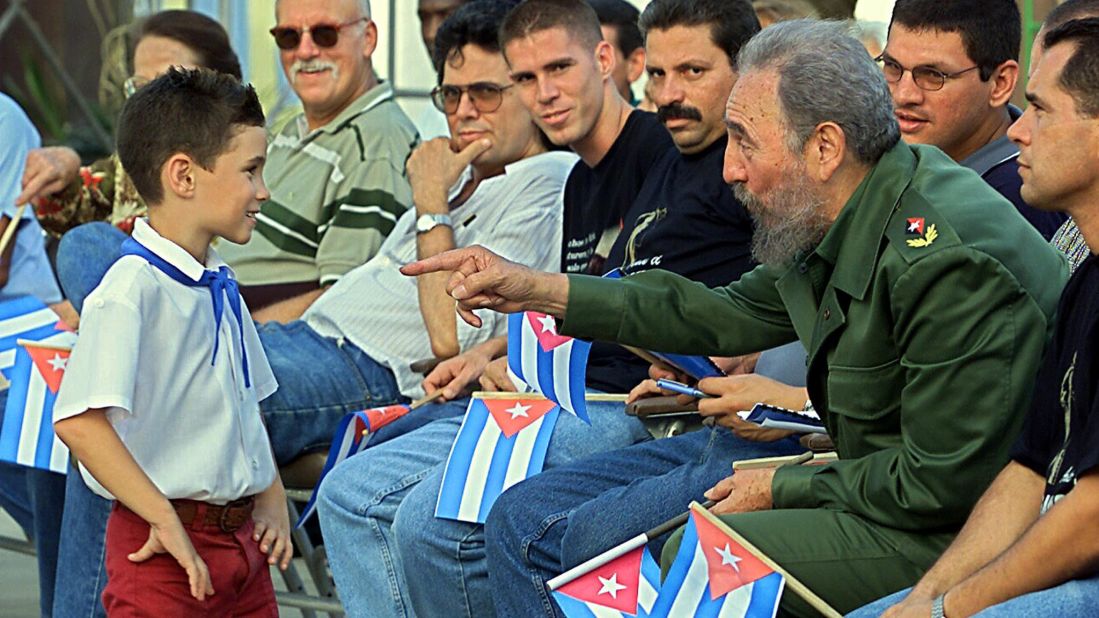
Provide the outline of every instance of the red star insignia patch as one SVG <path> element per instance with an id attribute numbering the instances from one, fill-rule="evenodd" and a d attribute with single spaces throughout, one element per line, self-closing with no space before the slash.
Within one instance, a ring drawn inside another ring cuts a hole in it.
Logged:
<path id="1" fill-rule="evenodd" d="M 922 236 L 924 232 L 925 220 L 923 217 L 913 217 L 911 218 L 907 218 L 906 232 L 909 234 L 920 235 Z"/>

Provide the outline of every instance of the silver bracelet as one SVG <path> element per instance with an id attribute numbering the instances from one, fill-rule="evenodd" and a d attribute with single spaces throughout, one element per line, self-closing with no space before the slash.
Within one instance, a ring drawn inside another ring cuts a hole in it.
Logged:
<path id="1" fill-rule="evenodd" d="M 946 618 L 944 611 L 944 606 L 945 594 L 943 594 L 938 596 L 933 600 L 931 608 L 931 618 Z"/>

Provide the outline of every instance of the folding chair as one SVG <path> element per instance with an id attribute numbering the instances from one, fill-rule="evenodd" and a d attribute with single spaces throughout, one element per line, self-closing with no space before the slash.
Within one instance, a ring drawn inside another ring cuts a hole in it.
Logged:
<path id="1" fill-rule="evenodd" d="M 305 618 L 316 618 L 318 612 L 324 613 L 333 618 L 345 616 L 336 591 L 334 583 L 328 572 L 326 554 L 323 546 L 315 546 L 304 527 L 292 530 L 292 540 L 317 591 L 317 595 L 310 595 L 305 588 L 301 574 L 292 561 L 290 567 L 281 573 L 288 592 L 276 592 L 279 605 L 299 609 Z M 287 494 L 290 523 L 295 523 L 300 515 L 299 506 L 307 503 L 323 468 L 327 455 L 326 451 L 304 454 L 279 470 Z"/>

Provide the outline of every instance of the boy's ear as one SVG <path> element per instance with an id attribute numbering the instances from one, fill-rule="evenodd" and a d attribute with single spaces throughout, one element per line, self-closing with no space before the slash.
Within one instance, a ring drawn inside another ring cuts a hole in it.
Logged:
<path id="1" fill-rule="evenodd" d="M 196 185 L 195 180 L 195 173 L 197 165 L 187 154 L 177 153 L 169 157 L 162 168 L 162 183 L 166 190 L 181 198 L 187 199 L 193 197 Z"/>

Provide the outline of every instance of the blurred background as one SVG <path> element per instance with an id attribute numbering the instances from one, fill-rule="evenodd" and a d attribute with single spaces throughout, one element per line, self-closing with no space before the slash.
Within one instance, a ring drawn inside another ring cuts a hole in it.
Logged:
<path id="1" fill-rule="evenodd" d="M 0 90 L 15 98 L 32 117 L 46 144 L 66 144 L 75 148 L 88 161 L 110 151 L 113 122 L 123 101 L 122 84 L 130 74 L 129 26 L 134 19 L 164 9 L 193 9 L 215 18 L 225 26 L 242 61 L 245 79 L 252 82 L 259 92 L 273 129 L 296 111 L 296 100 L 278 64 L 277 50 L 268 32 L 274 21 L 274 0 L 0 0 Z M 410 117 L 417 118 L 429 103 L 427 95 L 436 80 L 420 38 L 416 0 L 373 0 L 371 9 L 381 37 L 374 64 L 379 75 L 394 84 L 399 101 Z M 824 16 L 854 13 L 858 19 L 887 22 L 894 0 L 808 0 Z M 1024 17 L 1024 61 L 1037 25 L 1057 0 L 1019 0 Z M 629 0 L 643 10 L 648 0 Z"/>

